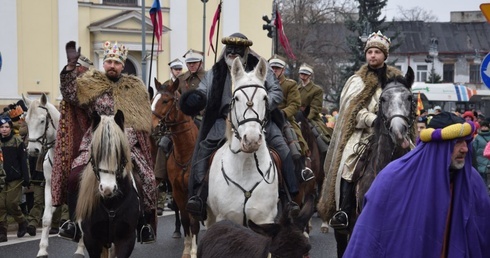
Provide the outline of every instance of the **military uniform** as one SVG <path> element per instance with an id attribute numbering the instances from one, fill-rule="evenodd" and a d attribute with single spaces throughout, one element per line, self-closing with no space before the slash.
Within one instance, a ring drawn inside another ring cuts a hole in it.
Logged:
<path id="1" fill-rule="evenodd" d="M 310 81 L 307 85 L 303 86 L 300 84 L 298 85 L 301 98 L 301 106 L 303 109 L 310 105 L 310 110 L 308 118 L 315 127 L 320 129 L 322 134 L 326 137 L 325 141 L 329 142 L 331 134 L 331 129 L 327 128 L 320 115 L 322 109 L 323 95 L 323 89 L 319 86 Z"/>
<path id="2" fill-rule="evenodd" d="M 176 81 L 179 85 L 178 89 L 180 93 L 184 93 L 190 90 L 194 90 L 198 87 L 200 82 L 204 79 L 205 73 L 206 73 L 204 69 L 201 69 L 194 73 L 192 75 L 190 71 L 186 71 L 186 72 L 178 76 L 177 80 Z"/>
<path id="3" fill-rule="evenodd" d="M 278 106 L 279 109 L 283 111 L 287 119 L 291 125 L 297 136 L 301 149 L 301 155 L 304 156 L 309 152 L 308 146 L 302 134 L 299 126 L 295 119 L 296 111 L 297 113 L 301 104 L 301 99 L 300 94 L 296 85 L 296 81 L 285 77 L 282 73 L 278 79 L 280 83 L 281 88 L 283 92 L 283 100 Z"/>

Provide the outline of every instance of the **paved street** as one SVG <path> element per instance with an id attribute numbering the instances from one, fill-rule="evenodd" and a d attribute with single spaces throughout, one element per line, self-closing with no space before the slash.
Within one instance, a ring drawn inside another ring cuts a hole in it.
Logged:
<path id="1" fill-rule="evenodd" d="M 166 211 L 164 215 L 159 218 L 158 239 L 156 243 L 147 245 L 136 244 L 133 252 L 132 257 L 140 257 L 144 258 L 151 257 L 167 257 L 172 258 L 181 256 L 183 248 L 183 239 L 174 239 L 170 237 L 173 232 L 174 218 L 172 214 Z M 14 257 L 19 258 L 31 258 L 36 256 L 38 249 L 40 234 L 39 228 L 37 234 L 34 238 L 27 234 L 22 238 L 17 238 L 16 231 L 10 231 L 8 237 L 8 242 L 0 244 L 0 258 L 10 258 Z M 313 230 L 310 238 L 312 249 L 310 253 L 310 257 L 315 258 L 332 258 L 336 256 L 335 242 L 332 229 L 330 229 L 330 233 L 324 234 L 320 233 L 320 220 L 315 216 L 313 219 Z M 65 240 L 55 236 L 50 236 L 50 245 L 48 250 L 50 258 L 62 258 L 71 257 L 76 248 L 76 243 Z M 202 228 L 200 236 L 207 232 Z"/>

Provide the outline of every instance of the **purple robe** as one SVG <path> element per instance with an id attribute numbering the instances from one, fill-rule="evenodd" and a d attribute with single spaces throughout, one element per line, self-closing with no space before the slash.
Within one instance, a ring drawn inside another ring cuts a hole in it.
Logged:
<path id="1" fill-rule="evenodd" d="M 365 198 L 364 207 L 358 219 L 344 257 L 441 257 L 448 210 L 451 202 L 449 167 L 455 140 L 438 142 L 420 143 L 416 148 L 404 156 L 392 162 L 381 171 L 374 181 Z M 472 166 L 471 142 L 467 140 L 469 150 L 465 159 L 465 167 L 456 173 L 453 180 L 453 190 L 452 217 L 450 223 L 450 234 L 448 244 L 448 257 L 490 257 L 490 199 L 486 187 L 477 171 Z"/>

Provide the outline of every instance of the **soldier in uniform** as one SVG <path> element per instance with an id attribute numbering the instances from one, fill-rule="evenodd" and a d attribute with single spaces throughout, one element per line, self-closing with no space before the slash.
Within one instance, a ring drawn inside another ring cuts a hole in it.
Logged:
<path id="1" fill-rule="evenodd" d="M 322 109 L 323 97 L 323 89 L 312 81 L 310 77 L 314 74 L 312 67 L 306 64 L 300 66 L 299 72 L 300 82 L 298 86 L 301 97 L 301 109 L 304 111 L 306 107 L 310 106 L 310 110 L 307 118 L 310 122 L 311 127 L 313 132 L 317 138 L 318 147 L 323 157 L 327 150 L 329 142 L 330 142 L 331 130 L 327 128 L 320 115 Z"/>
<path id="2" fill-rule="evenodd" d="M 182 73 L 183 65 L 182 61 L 181 61 L 177 58 L 168 63 L 168 64 L 170 68 L 170 78 L 162 84 L 162 87 L 165 87 L 176 80 L 178 76 Z M 157 90 L 160 90 L 158 87 Z"/>
<path id="3" fill-rule="evenodd" d="M 203 67 L 203 52 L 197 51 L 190 48 L 184 55 L 185 61 L 188 71 L 182 74 L 178 77 L 179 89 L 180 92 L 183 93 L 188 92 L 186 91 L 197 89 L 200 83 L 203 79 L 205 75 L 205 71 Z"/>
<path id="4" fill-rule="evenodd" d="M 269 63 L 274 73 L 280 84 L 283 94 L 283 101 L 278 105 L 278 109 L 281 110 L 287 121 L 285 125 L 281 128 L 292 153 L 296 153 L 296 155 L 292 154 L 293 159 L 300 160 L 295 164 L 301 167 L 295 171 L 301 171 L 301 177 L 304 181 L 308 181 L 314 178 L 314 175 L 310 168 L 305 168 L 305 157 L 310 157 L 310 151 L 306 142 L 302 135 L 300 128 L 295 119 L 295 115 L 299 110 L 301 103 L 301 99 L 299 91 L 294 80 L 287 78 L 284 74 L 285 67 L 286 65 L 285 58 L 276 54 L 269 59 Z M 287 139 L 291 137 L 293 139 Z"/>

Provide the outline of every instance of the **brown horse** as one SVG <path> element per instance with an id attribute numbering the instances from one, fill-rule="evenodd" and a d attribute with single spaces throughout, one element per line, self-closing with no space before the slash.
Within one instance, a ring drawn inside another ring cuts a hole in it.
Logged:
<path id="1" fill-rule="evenodd" d="M 323 165 L 324 157 L 322 157 L 318 147 L 316 138 L 313 133 L 311 129 L 307 118 L 309 111 L 309 106 L 304 111 L 300 111 L 296 113 L 295 119 L 299 126 L 303 137 L 307 143 L 308 147 L 310 151 L 310 155 L 307 159 L 307 165 L 313 172 L 315 176 L 315 180 L 311 180 L 306 182 L 301 183 L 300 188 L 300 193 L 297 197 L 295 201 L 300 201 L 297 203 L 302 203 L 302 199 L 309 195 L 314 195 L 315 204 L 318 200 L 318 196 L 321 190 L 325 176 Z M 324 226 L 323 224 L 321 229 L 323 233 L 328 232 L 328 226 Z M 326 222 L 324 224 L 327 225 Z"/>
<path id="2" fill-rule="evenodd" d="M 190 174 L 190 168 L 192 156 L 197 138 L 198 129 L 192 118 L 184 114 L 180 109 L 178 105 L 180 95 L 175 84 L 163 85 L 155 79 L 155 84 L 159 90 L 152 101 L 152 119 L 153 127 L 159 126 L 161 128 L 165 128 L 164 134 L 169 135 L 173 142 L 173 148 L 169 155 L 167 162 L 167 175 L 173 190 L 173 198 L 179 210 L 184 233 L 184 251 L 182 257 L 186 257 L 195 256 L 197 252 L 197 246 L 192 246 L 194 236 L 197 243 L 197 236 L 200 228 L 199 222 L 193 219 L 185 209 L 188 197 L 188 185 Z"/>

